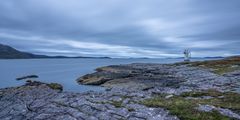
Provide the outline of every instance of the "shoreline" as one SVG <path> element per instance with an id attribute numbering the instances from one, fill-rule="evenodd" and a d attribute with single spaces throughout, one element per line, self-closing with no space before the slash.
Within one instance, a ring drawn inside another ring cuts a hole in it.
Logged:
<path id="1" fill-rule="evenodd" d="M 2 79 L 1 80 L 2 84 L 0 86 L 2 88 L 14 86 L 22 85 L 22 82 L 15 81 L 15 78 L 28 75 L 35 74 L 39 76 L 39 80 L 43 82 L 50 82 L 48 83 L 54 82 L 62 84 L 66 90 L 71 91 L 82 91 L 93 90 L 96 88 L 92 87 L 79 87 L 79 86 L 75 81 L 78 77 L 85 74 L 94 72 L 94 69 L 98 67 L 103 66 L 119 64 L 128 64 L 136 62 L 137 63 L 173 63 L 181 60 L 170 59 L 168 60 L 162 59 L 110 59 L 57 59 L 47 60 L 49 59 L 40 59 L 30 60 L 27 59 L 23 60 L 12 60 L 0 61 Z"/>
<path id="2" fill-rule="evenodd" d="M 219 60 L 200 61 L 188 62 L 179 62 L 171 64 L 166 64 L 144 63 L 138 63 L 119 65 L 113 65 L 96 68 L 95 72 L 79 77 L 76 81 L 80 84 L 87 85 L 91 85 L 107 87 L 122 87 L 128 89 L 128 88 L 145 89 L 144 87 L 153 87 L 157 86 L 166 87 L 177 87 L 186 86 L 190 89 L 217 89 L 221 91 L 233 91 L 239 89 L 238 86 L 240 83 L 237 77 L 240 77 L 239 72 L 240 74 L 240 57 L 232 58 L 227 58 Z M 240 92 L 239 90 L 235 92 Z"/>

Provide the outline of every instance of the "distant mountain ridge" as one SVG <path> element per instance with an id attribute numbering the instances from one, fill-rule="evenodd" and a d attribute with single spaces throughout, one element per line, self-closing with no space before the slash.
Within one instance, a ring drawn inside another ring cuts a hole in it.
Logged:
<path id="1" fill-rule="evenodd" d="M 7 45 L 0 44 L 0 59 L 26 59 L 41 58 L 106 58 L 106 59 L 110 57 L 84 57 L 80 56 L 74 57 L 58 56 L 52 56 L 42 55 L 38 55 L 26 52 L 23 52 L 16 49 Z"/>
<path id="2" fill-rule="evenodd" d="M 25 59 L 30 58 L 43 58 L 48 56 L 40 55 L 36 55 L 29 53 L 16 50 L 16 49 L 6 45 L 0 44 L 0 58 L 3 59 L 14 59 L 19 58 L 17 59 L 22 59 L 27 58 Z"/>

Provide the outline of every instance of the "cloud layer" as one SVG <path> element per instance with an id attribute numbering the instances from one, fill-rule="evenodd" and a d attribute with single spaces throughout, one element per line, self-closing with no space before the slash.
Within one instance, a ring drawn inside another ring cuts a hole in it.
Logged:
<path id="1" fill-rule="evenodd" d="M 0 43 L 8 44 L 22 50 L 40 54 L 76 56 L 80 55 L 85 56 L 99 56 L 122 57 L 179 57 L 184 49 L 188 48 L 192 50 L 194 56 L 224 56 L 240 54 L 239 50 L 240 40 L 240 6 L 240 0 L 225 0 L 221 1 L 217 0 L 203 0 L 199 1 L 187 0 L 172 0 L 168 1 L 164 0 L 104 0 L 106 1 L 92 0 L 88 1 L 82 0 L 43 0 L 39 1 L 31 0 L 7 0 L 0 3 Z"/>

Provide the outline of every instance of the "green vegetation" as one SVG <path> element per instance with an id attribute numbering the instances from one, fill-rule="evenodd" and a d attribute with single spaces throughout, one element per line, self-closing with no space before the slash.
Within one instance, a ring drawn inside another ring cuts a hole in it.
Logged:
<path id="1" fill-rule="evenodd" d="M 123 100 L 117 101 L 110 101 L 109 103 L 116 107 L 117 108 L 124 107 L 126 107 L 122 105 L 123 101 L 128 98 L 132 98 L 129 96 L 121 96 L 121 99 Z M 117 96 L 117 95 L 116 94 L 116 96 Z"/>
<path id="2" fill-rule="evenodd" d="M 213 89 L 209 89 L 209 90 L 198 92 L 192 91 L 194 92 L 186 92 L 181 94 L 180 96 L 185 97 L 198 97 L 205 96 L 218 97 L 223 95 L 224 93 L 219 92 Z"/>
<path id="3" fill-rule="evenodd" d="M 173 64 L 175 66 L 183 65 L 187 65 L 195 67 L 200 67 L 204 68 L 211 69 L 211 71 L 217 74 L 222 75 L 226 73 L 235 71 L 236 70 L 240 70 L 240 57 L 238 56 L 235 57 L 225 58 L 226 59 L 218 60 L 200 61 L 194 62 L 181 62 Z"/>
<path id="4" fill-rule="evenodd" d="M 113 101 L 109 102 L 109 103 L 117 108 L 119 108 L 123 107 L 127 108 L 129 112 L 134 112 L 136 110 L 132 108 L 129 108 L 125 106 L 122 105 L 123 101 L 123 100 L 119 101 Z"/>
<path id="5" fill-rule="evenodd" d="M 111 104 L 117 108 L 124 107 L 122 105 L 122 101 L 111 101 L 110 104 Z"/>
<path id="6" fill-rule="evenodd" d="M 221 60 L 204 61 L 202 62 L 192 62 L 191 64 L 192 66 L 196 66 L 205 68 L 209 68 L 215 73 L 221 75 L 225 73 L 232 72 L 236 70 L 240 70 L 240 57 L 231 57 L 233 58 L 229 58 Z"/>
<path id="7" fill-rule="evenodd" d="M 211 98 L 213 99 L 201 100 L 196 101 L 201 104 L 208 104 L 213 105 L 217 107 L 225 108 L 240 112 L 240 94 L 228 92 L 227 93 L 223 93 L 222 96 Z"/>
<path id="8" fill-rule="evenodd" d="M 207 112 L 200 111 L 195 108 L 200 104 L 205 105 L 212 105 L 218 107 L 231 109 L 231 110 L 239 112 L 240 110 L 240 94 L 227 92 L 229 93 L 222 93 L 217 91 L 211 90 L 208 91 L 198 92 L 193 92 L 183 93 L 183 94 L 179 96 L 175 96 L 168 99 L 164 99 L 166 98 L 162 96 L 157 96 L 153 98 L 142 101 L 141 104 L 143 104 L 150 107 L 161 107 L 166 109 L 170 111 L 170 113 L 177 116 L 182 120 L 231 120 L 233 119 L 222 115 L 217 111 Z M 186 97 L 201 97 L 204 96 L 211 96 L 214 98 L 206 99 L 186 99 Z"/>
<path id="9" fill-rule="evenodd" d="M 134 108 L 130 108 L 124 105 L 123 106 L 123 102 L 125 99 L 132 98 L 131 96 L 121 96 L 122 100 L 118 101 L 113 101 L 115 100 L 104 102 L 98 103 L 101 104 L 107 104 L 105 103 L 110 104 L 116 107 L 117 108 L 126 108 L 129 112 L 133 112 L 136 110 Z"/>
<path id="10" fill-rule="evenodd" d="M 61 85 L 57 83 L 51 83 L 46 85 L 52 89 L 57 90 L 58 90 L 62 91 L 63 89 L 62 85 Z"/>

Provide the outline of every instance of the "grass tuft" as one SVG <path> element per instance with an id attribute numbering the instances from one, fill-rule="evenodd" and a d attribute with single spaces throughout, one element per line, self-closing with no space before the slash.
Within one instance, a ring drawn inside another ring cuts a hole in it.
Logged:
<path id="1" fill-rule="evenodd" d="M 111 101 L 110 104 L 111 104 L 117 108 L 119 108 L 124 107 L 122 105 L 122 101 Z"/>
<path id="2" fill-rule="evenodd" d="M 51 83 L 46 85 L 52 89 L 57 90 L 58 90 L 62 91 L 63 89 L 62 85 L 57 83 Z"/>
<path id="3" fill-rule="evenodd" d="M 239 112 L 240 110 L 240 94 L 227 92 L 229 93 L 222 93 L 217 91 L 211 90 L 207 91 L 199 92 L 191 92 L 183 93 L 183 94 L 179 96 L 175 96 L 169 99 L 165 99 L 165 98 L 161 96 L 157 96 L 150 99 L 146 99 L 140 103 L 143 104 L 149 107 L 159 107 L 164 108 L 170 111 L 170 113 L 177 116 L 182 120 L 233 120 L 233 119 L 226 116 L 222 115 L 217 111 L 207 112 L 200 111 L 195 108 L 197 108 L 199 104 L 206 105 L 212 105 L 218 107 L 230 109 L 234 111 Z M 214 97 L 210 99 L 186 99 L 186 97 L 200 97 L 203 96 L 210 96 Z"/>
<path id="4" fill-rule="evenodd" d="M 231 58 L 220 60 L 202 61 L 204 62 L 193 62 L 192 61 L 191 66 L 195 66 L 200 67 L 207 68 L 211 69 L 214 73 L 221 75 L 238 70 L 240 70 L 240 57 L 234 57 L 236 58 Z"/>

